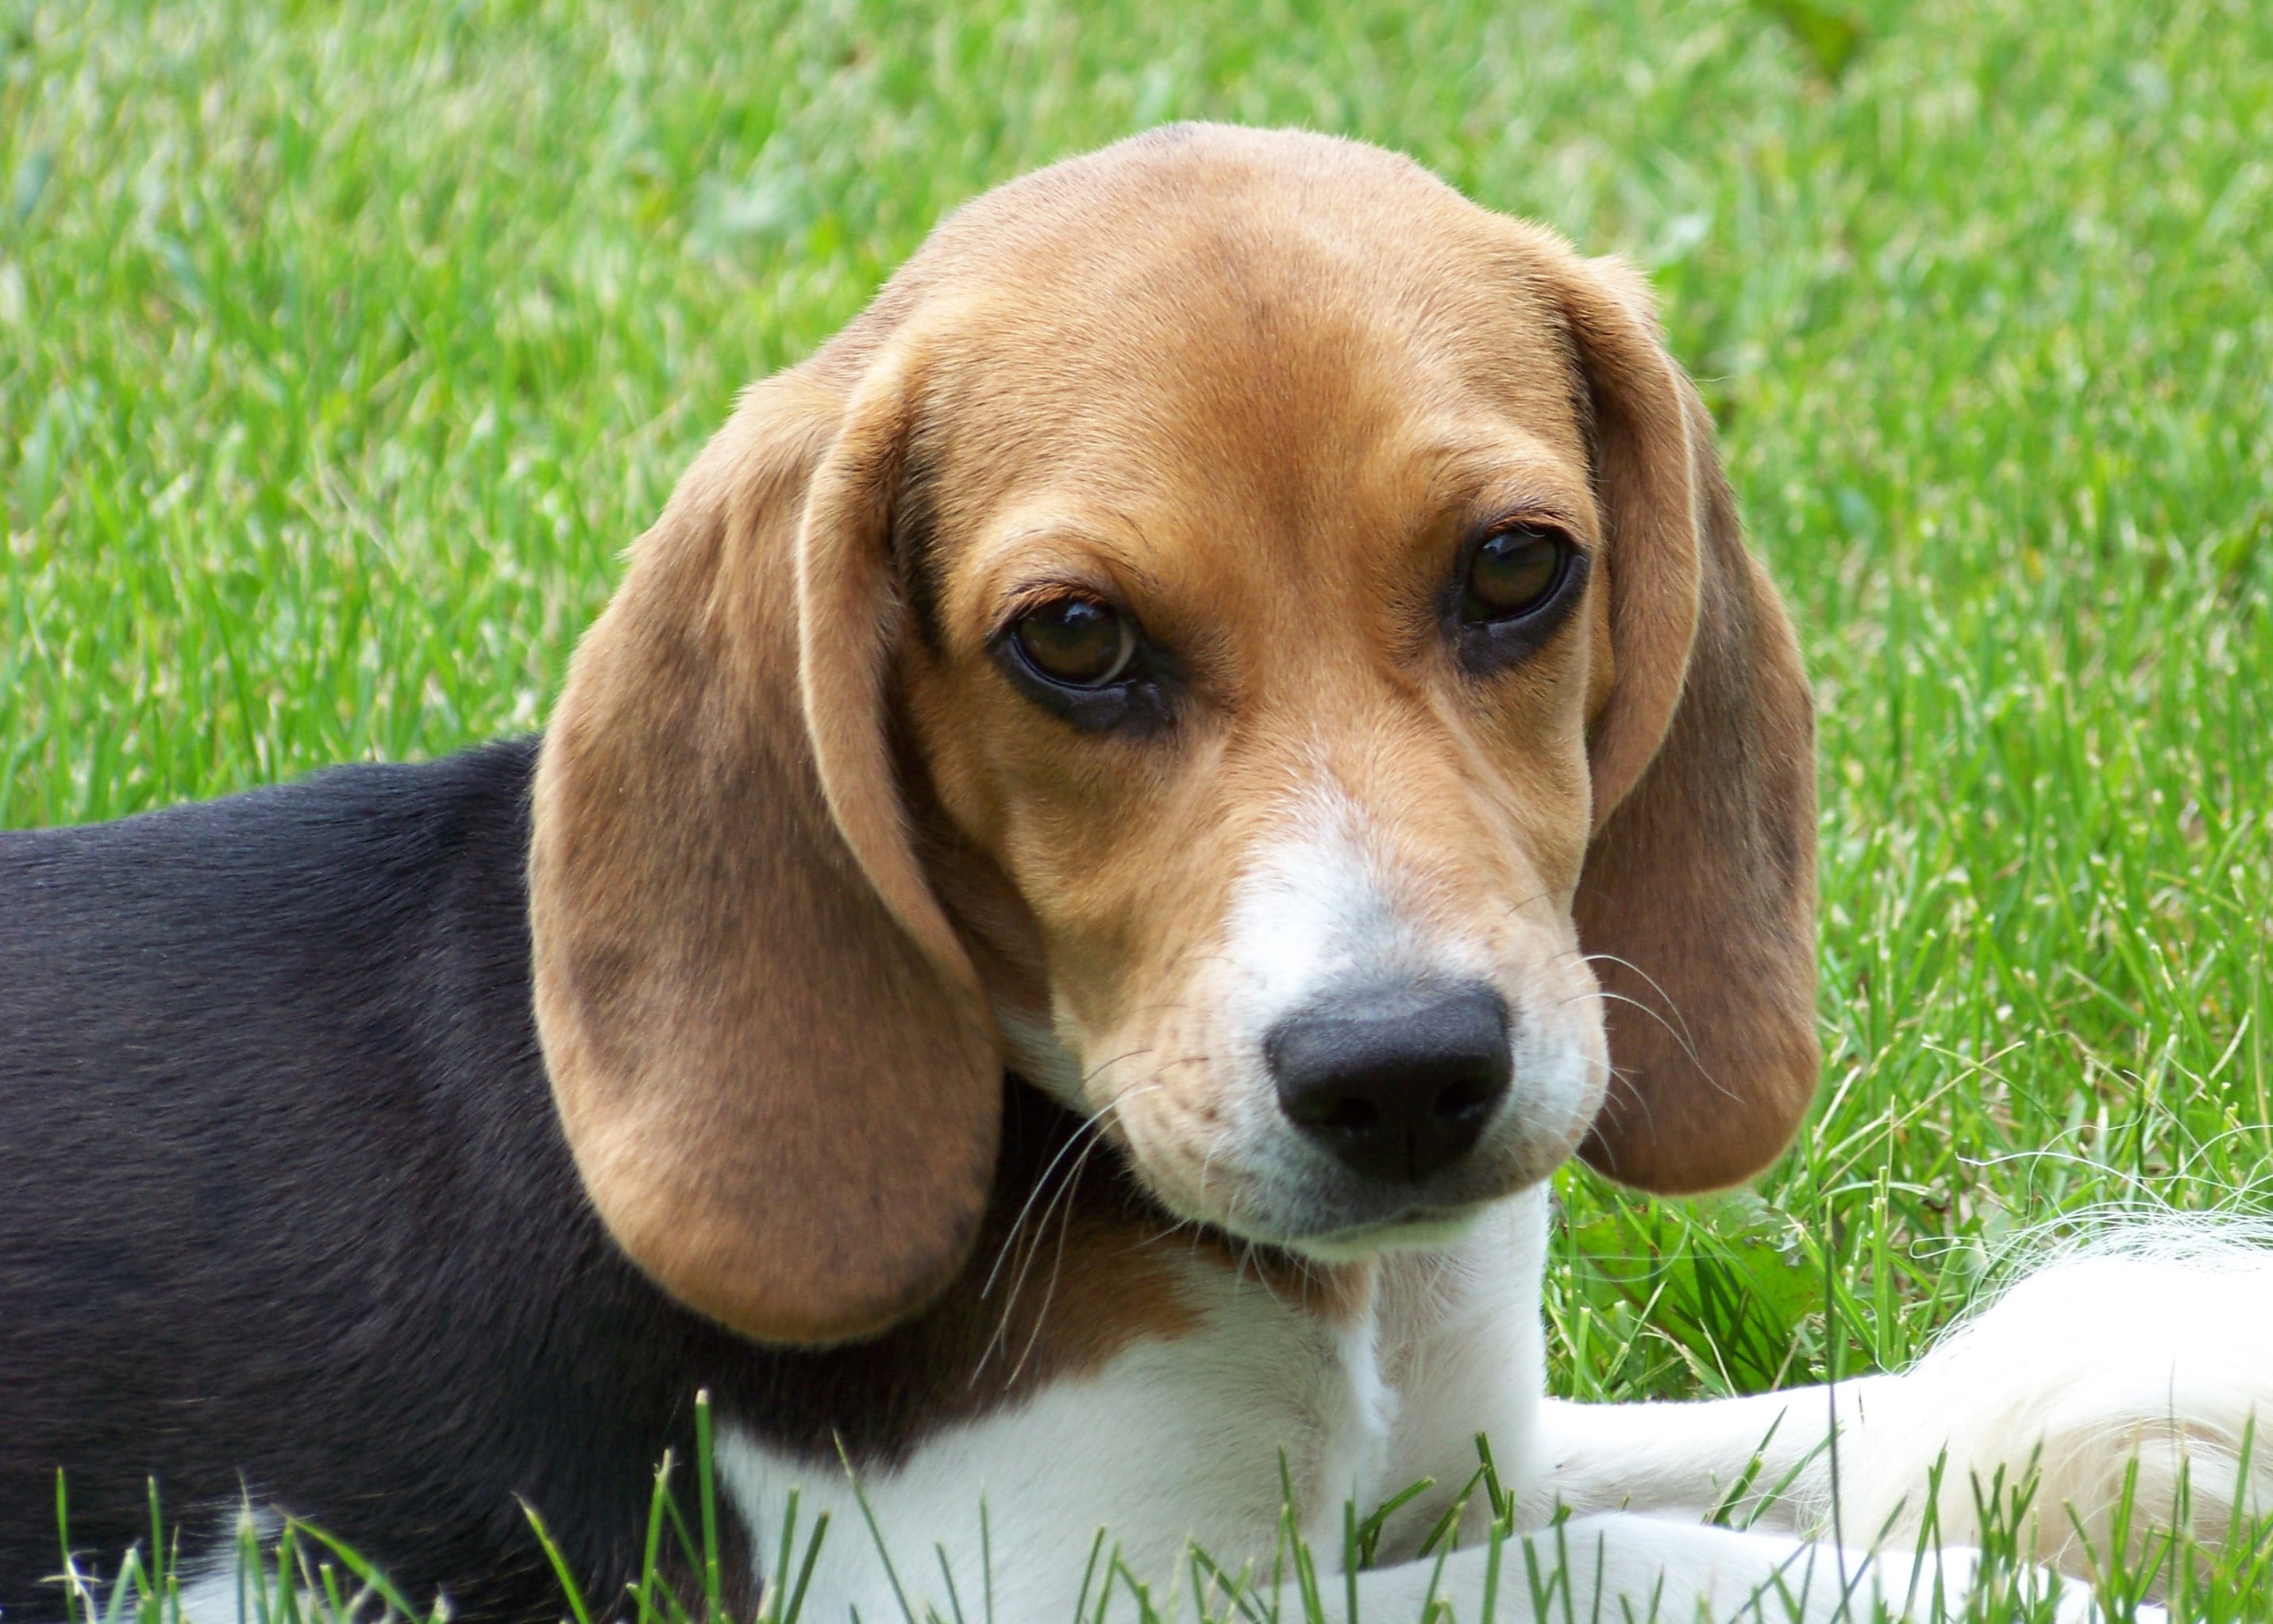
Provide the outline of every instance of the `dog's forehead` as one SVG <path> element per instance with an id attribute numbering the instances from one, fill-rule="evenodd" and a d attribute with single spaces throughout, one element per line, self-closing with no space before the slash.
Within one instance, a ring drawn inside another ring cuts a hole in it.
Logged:
<path id="1" fill-rule="evenodd" d="M 1478 206 L 1407 158 L 1357 142 L 1296 131 L 1182 125 L 1156 131 L 1029 175 L 974 199 L 944 221 L 895 278 L 878 304 L 884 319 L 938 293 L 1012 280 L 1042 290 L 1072 274 L 1106 278 L 1124 293 L 1164 269 L 1174 286 L 1195 248 L 1246 241 L 1268 257 L 1337 243 L 1352 266 L 1369 265 L 1394 276 L 1458 248 L 1484 254 L 1519 237 L 1567 252 L 1560 239 Z"/>
<path id="2" fill-rule="evenodd" d="M 934 381 L 1000 400 L 1005 389 L 1110 400 L 1149 386 L 1233 404 L 1237 395 L 1278 387 L 1280 404 L 1337 412 L 1358 403 L 1314 393 L 1340 362 L 1403 360 L 1407 390 L 1426 378 L 1448 393 L 1465 383 L 1487 398 L 1534 381 L 1566 398 L 1573 371 L 1567 331 L 1542 270 L 1563 248 L 1550 235 L 1480 208 L 1406 159 L 1352 142 L 1292 133 L 1209 129 L 1128 143 L 989 193 L 944 225 L 879 302 L 880 314 L 931 333 Z"/>
<path id="3" fill-rule="evenodd" d="M 1312 535 L 1322 518 L 1381 520 L 1429 500 L 1432 484 L 1476 483 L 1492 464 L 1525 464 L 1539 483 L 1585 502 L 1586 390 L 1547 266 L 1561 247 L 1546 234 L 1479 208 L 1403 158 L 1331 138 L 1211 130 L 1129 144 L 990 194 L 947 225 L 879 306 L 920 341 L 927 405 L 917 456 L 941 521 L 965 535 L 1070 500 L 1128 521 L 1133 544 L 1176 530 L 1181 551 L 1198 533 L 1269 519 Z"/>

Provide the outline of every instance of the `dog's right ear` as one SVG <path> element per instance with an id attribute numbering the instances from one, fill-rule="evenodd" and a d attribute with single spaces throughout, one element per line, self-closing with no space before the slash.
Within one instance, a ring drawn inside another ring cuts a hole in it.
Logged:
<path id="1" fill-rule="evenodd" d="M 705 1314 L 760 1340 L 815 1344 L 874 1333 L 926 1306 L 966 1262 L 992 1183 L 1001 1113 L 1001 1057 L 972 970 L 909 848 L 883 709 L 901 610 L 889 559 L 890 511 L 911 408 L 907 366 L 885 358 L 847 389 L 799 370 L 758 385 L 680 483 L 658 524 L 635 545 L 626 581 L 581 643 L 543 748 L 534 801 L 530 885 L 536 1022 L 559 1115 L 586 1189 L 619 1245 L 664 1289 Z"/>

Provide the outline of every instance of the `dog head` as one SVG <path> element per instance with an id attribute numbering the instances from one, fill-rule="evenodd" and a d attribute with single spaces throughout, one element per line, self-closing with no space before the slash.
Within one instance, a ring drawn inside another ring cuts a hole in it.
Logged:
<path id="1" fill-rule="evenodd" d="M 874 1331 L 919 1308 L 963 1266 L 989 1191 L 1006 1066 L 1099 1123 L 1159 1203 L 1176 1216 L 1324 1260 L 1435 1240 L 1580 1149 L 1615 1178 L 1666 1192 L 1733 1183 L 1780 1150 L 1813 1093 L 1813 819 L 1810 707 L 1788 624 L 1740 537 L 1700 409 L 1630 273 L 1470 204 L 1404 159 L 1320 136 L 1181 128 L 1045 170 L 981 198 L 943 224 L 862 316 L 808 363 L 756 386 L 684 479 L 578 655 L 542 755 L 531 866 L 537 1019 L 558 1104 L 588 1191 L 627 1253 L 694 1306 L 761 1338 L 818 1343 Z"/>

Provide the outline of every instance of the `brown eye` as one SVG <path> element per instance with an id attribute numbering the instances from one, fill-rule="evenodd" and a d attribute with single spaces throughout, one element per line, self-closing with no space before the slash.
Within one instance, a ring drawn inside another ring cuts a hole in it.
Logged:
<path id="1" fill-rule="evenodd" d="M 1551 598 L 1563 576 L 1572 545 L 1560 531 L 1519 524 L 1489 535 L 1476 550 L 1462 594 L 1462 613 L 1472 621 L 1498 621 L 1519 617 L 1537 609 Z"/>
<path id="2" fill-rule="evenodd" d="M 1126 617 L 1108 606 L 1090 599 L 1070 598 L 1049 602 L 1017 618 L 1011 635 L 1020 655 L 1036 672 L 1053 682 L 1079 688 L 1103 687 L 1122 676 L 1131 663 L 1136 647 L 1136 631 Z"/>

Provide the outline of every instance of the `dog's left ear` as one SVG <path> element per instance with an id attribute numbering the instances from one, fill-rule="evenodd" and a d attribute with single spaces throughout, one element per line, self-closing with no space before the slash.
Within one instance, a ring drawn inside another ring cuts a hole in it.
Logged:
<path id="1" fill-rule="evenodd" d="M 1564 258 L 1561 292 L 1592 412 L 1595 484 L 1603 513 L 1614 685 L 1589 733 L 1595 826 L 1573 908 L 1580 941 L 1602 985 L 1613 1078 L 1582 1155 L 1619 1181 L 1665 1194 L 1727 1186 L 1763 1169 L 1788 1143 L 1817 1089 L 1820 1059 L 1815 1028 L 1815 802 L 1812 700 L 1792 631 L 1772 584 L 1745 546 L 1701 401 L 1662 342 L 1643 284 L 1621 265 Z"/>

